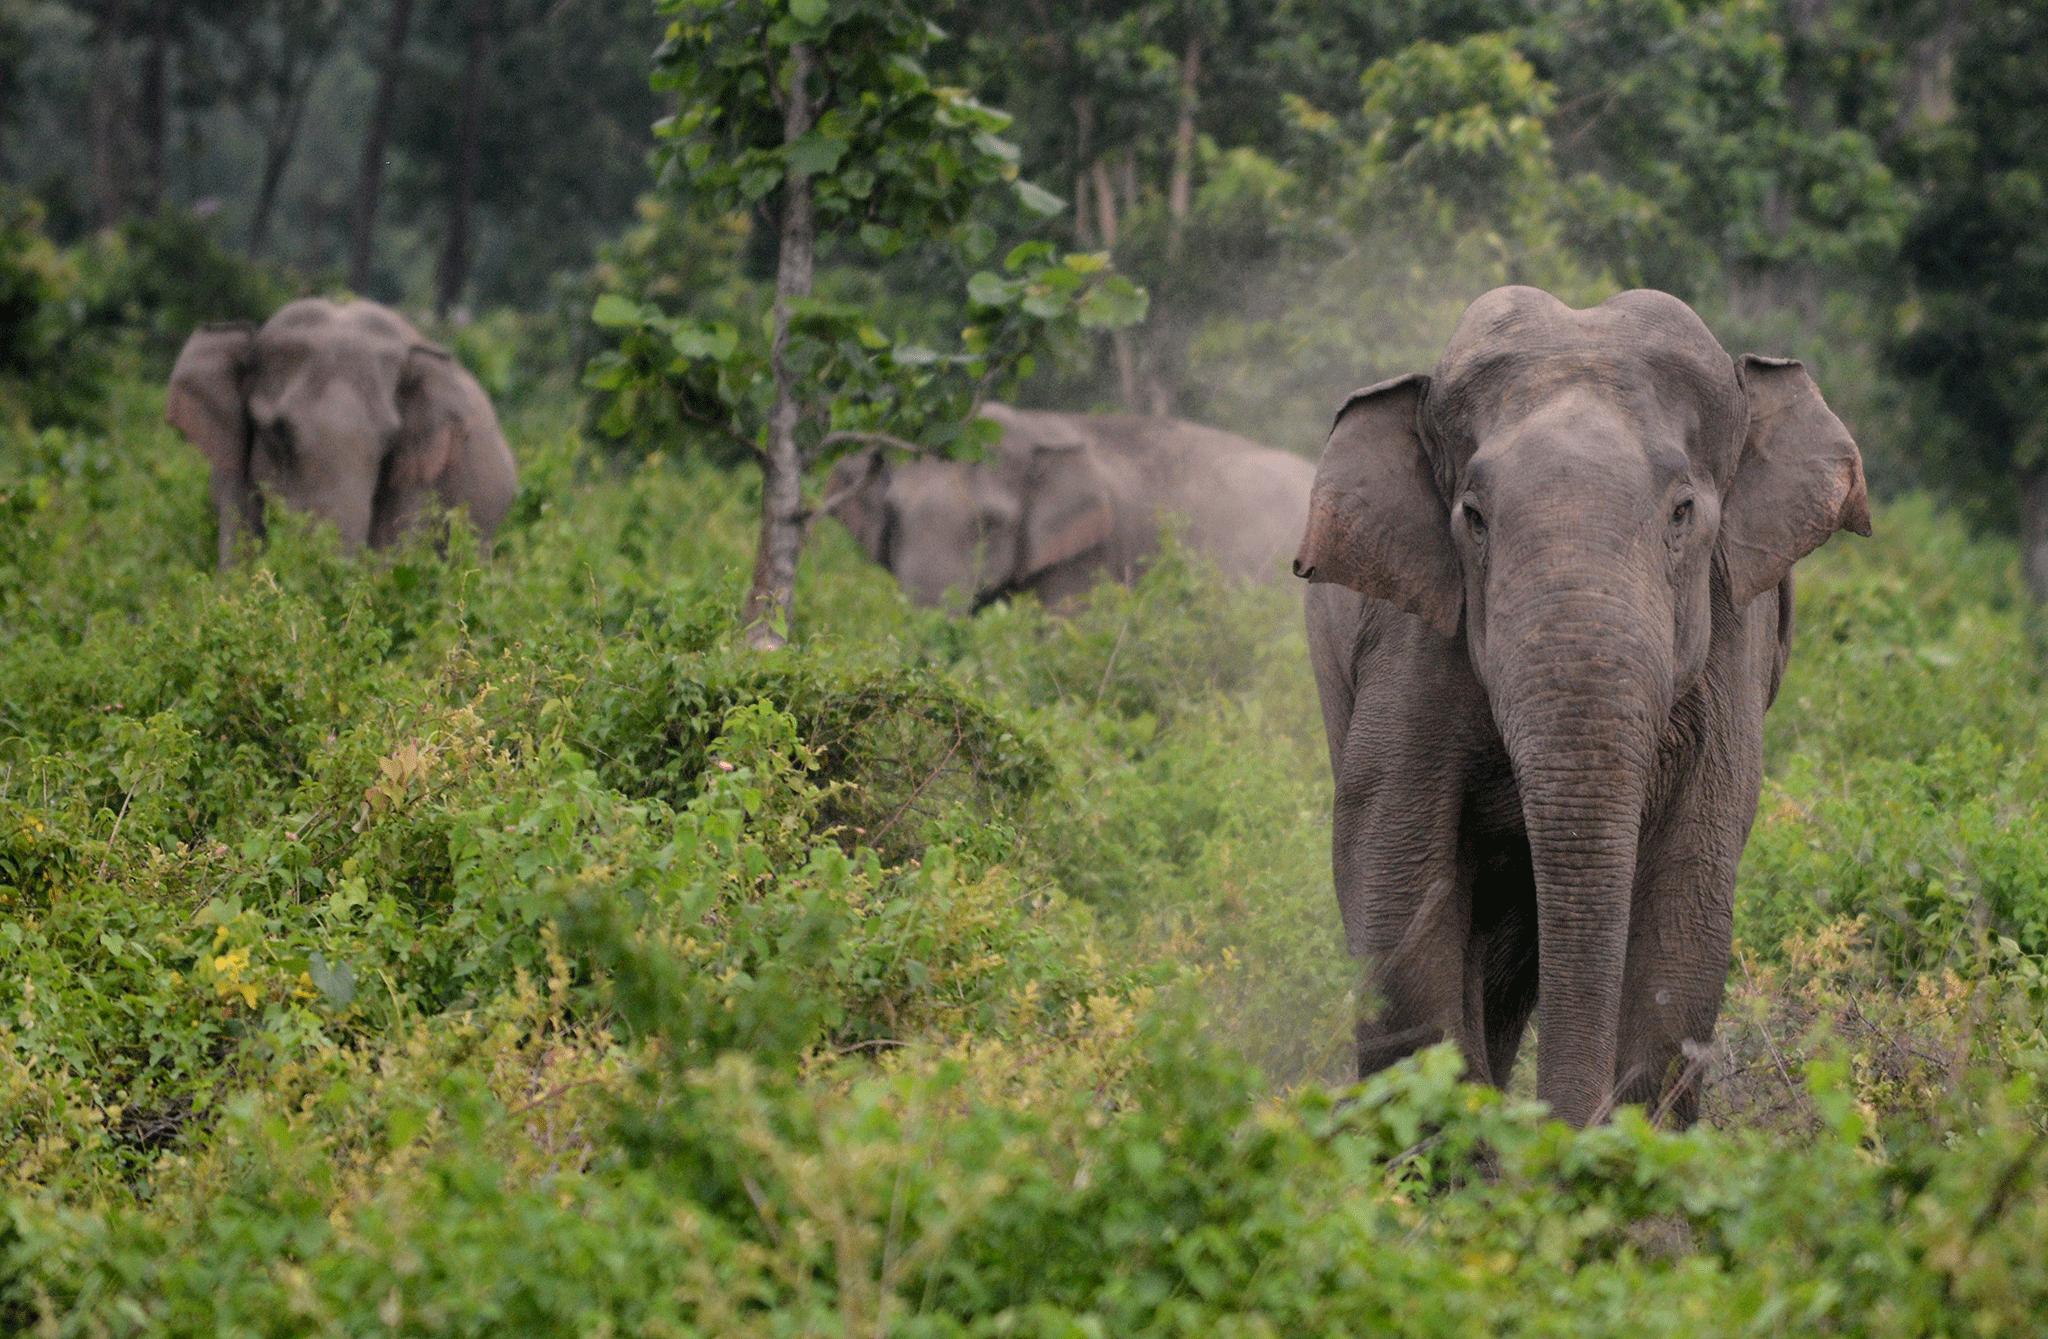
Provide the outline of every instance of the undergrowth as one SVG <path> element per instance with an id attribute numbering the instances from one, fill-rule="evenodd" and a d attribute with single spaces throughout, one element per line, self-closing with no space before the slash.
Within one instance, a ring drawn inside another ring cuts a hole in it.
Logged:
<path id="1" fill-rule="evenodd" d="M 811 536 L 795 648 L 760 656 L 735 637 L 752 485 L 691 460 L 599 461 L 541 404 L 512 420 L 523 494 L 489 558 L 466 536 L 355 558 L 299 518 L 276 516 L 263 554 L 216 575 L 200 460 L 157 423 L 157 393 L 117 385 L 104 432 L 15 431 L 0 459 L 0 1329 L 54 1334 L 1257 1334 L 2028 1333 L 2048 1296 L 2040 1065 L 2048 870 L 2038 842 L 2043 696 L 2010 554 L 1915 500 L 1883 509 L 1874 542 L 1834 544 L 1801 570 L 1799 647 L 1771 724 L 1766 791 L 1738 893 L 1738 949 L 1702 1127 L 1671 1135 L 1634 1113 L 1574 1135 L 1519 1098 L 1461 1085 L 1445 1050 L 1343 1089 L 1356 969 L 1344 958 L 1327 871 L 1329 783 L 1294 590 L 1238 590 L 1171 549 L 1134 590 L 1106 587 L 1065 618 L 1023 601 L 959 621 L 912 608 L 829 520 Z"/>

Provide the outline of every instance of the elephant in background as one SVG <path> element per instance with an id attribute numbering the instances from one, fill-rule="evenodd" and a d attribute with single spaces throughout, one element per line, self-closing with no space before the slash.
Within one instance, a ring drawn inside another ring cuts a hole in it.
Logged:
<path id="1" fill-rule="evenodd" d="M 1367 962 L 1377 1006 L 1358 1026 L 1358 1068 L 1365 1075 L 1445 1036 L 1457 1039 L 1473 1080 L 1505 1084 L 1532 1012 L 1538 1017 L 1537 1091 L 1560 1119 L 1584 1126 L 1620 1103 L 1644 1103 L 1681 1125 L 1692 1122 L 1729 965 L 1734 881 L 1760 793 L 1764 719 L 1791 652 L 1793 564 L 1839 530 L 1871 531 L 1860 453 L 1799 362 L 1748 355 L 1733 361 L 1689 306 L 1664 293 L 1636 290 L 1580 311 L 1537 289 L 1510 286 L 1469 306 L 1432 375 L 1408 375 L 1353 394 L 1337 417 L 1320 464 L 1296 573 L 1312 581 L 1305 612 L 1334 773 L 1333 875 L 1350 952 Z"/>
<path id="2" fill-rule="evenodd" d="M 829 476 L 825 510 L 844 522 L 872 558 L 890 570 L 913 600 L 928 607 L 942 606 L 953 591 L 976 609 L 1015 592 L 1031 591 L 1051 605 L 1078 596 L 1105 575 L 1130 584 L 1157 548 L 1164 516 L 1185 517 L 1182 544 L 1213 559 L 1230 574 L 1256 579 L 1269 576 L 1300 539 L 1315 467 L 1306 460 L 1215 429 L 1165 417 L 1107 416 L 1028 411 L 990 402 L 981 412 L 1001 426 L 1003 435 L 984 463 L 923 459 L 894 464 L 875 446 L 841 460 Z"/>
<path id="3" fill-rule="evenodd" d="M 259 329 L 243 323 L 202 327 L 187 340 L 170 377 L 165 416 L 211 463 L 211 494 L 219 516 L 219 563 L 228 566 L 241 533 L 263 536 L 263 494 L 331 520 L 346 547 L 381 547 L 394 541 L 434 505 L 466 508 L 479 534 L 487 543 L 512 502 L 517 469 L 488 398 L 473 376 L 396 313 L 371 301 L 338 304 L 310 297 L 287 304 Z"/>

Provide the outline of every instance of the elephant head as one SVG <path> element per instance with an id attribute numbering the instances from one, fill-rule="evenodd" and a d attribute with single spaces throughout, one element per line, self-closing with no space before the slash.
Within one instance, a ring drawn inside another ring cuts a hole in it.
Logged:
<path id="1" fill-rule="evenodd" d="M 369 301 L 340 306 L 317 298 L 289 303 L 259 329 L 245 324 L 206 326 L 192 334 L 171 373 L 165 416 L 208 458 L 221 525 L 220 562 L 229 562 L 240 529 L 262 534 L 261 494 L 332 520 L 346 546 L 384 545 L 402 533 L 432 496 L 449 505 L 468 505 L 479 532 L 487 539 L 511 502 L 514 469 L 489 401 L 476 381 L 444 351 L 426 341 L 397 314 Z"/>
<path id="2" fill-rule="evenodd" d="M 1039 581 L 1058 566 L 1084 557 L 1110 539 L 1115 514 L 1109 489 L 1089 442 L 1052 416 L 1027 414 L 991 405 L 984 412 L 1006 427 L 1005 436 L 986 463 L 922 459 L 893 464 L 878 446 L 840 460 L 828 480 L 826 510 L 842 520 L 874 560 L 888 569 L 916 603 L 934 608 L 962 598 L 974 608 Z"/>
<path id="3" fill-rule="evenodd" d="M 1716 628 L 1740 619 L 1751 602 L 1788 579 L 1793 564 L 1841 528 L 1869 534 L 1868 502 L 1858 449 L 1798 362 L 1752 356 L 1732 361 L 1691 308 L 1664 293 L 1630 291 L 1582 312 L 1530 287 L 1495 289 L 1468 308 L 1433 374 L 1403 376 L 1352 395 L 1325 444 L 1295 572 L 1398 605 L 1466 648 L 1515 776 L 1535 874 L 1538 912 L 1539 1092 L 1562 1118 L 1583 1124 L 1611 1080 L 1640 828 L 1657 759 L 1689 728 L 1682 704 L 1707 671 Z"/>

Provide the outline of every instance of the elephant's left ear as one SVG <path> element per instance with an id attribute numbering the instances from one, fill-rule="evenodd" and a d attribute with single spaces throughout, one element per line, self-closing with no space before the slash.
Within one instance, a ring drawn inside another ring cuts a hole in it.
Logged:
<path id="1" fill-rule="evenodd" d="M 1091 448 L 1077 440 L 1071 444 L 1040 443 L 1033 448 L 1025 472 L 1025 515 L 1015 580 L 1022 581 L 1103 544 L 1112 536 L 1114 521 L 1108 482 Z"/>
<path id="2" fill-rule="evenodd" d="M 398 386 L 398 406 L 401 422 L 399 441 L 391 461 L 391 483 L 407 491 L 434 486 L 474 435 L 496 430 L 495 415 L 479 384 L 451 355 L 434 344 L 416 344 L 408 352 Z"/>
<path id="3" fill-rule="evenodd" d="M 256 327 L 239 322 L 199 327 L 189 338 L 174 365 L 167 391 L 165 418 L 205 455 L 214 469 L 239 478 L 246 472 L 249 429 L 243 393 Z"/>
<path id="4" fill-rule="evenodd" d="M 1860 454 L 1848 430 L 1826 405 L 1818 389 L 1799 361 L 1749 355 L 1740 358 L 1736 368 L 1748 403 L 1748 430 L 1736 474 L 1723 500 L 1718 553 L 1737 609 L 1784 580 L 1795 563 L 1842 529 L 1868 537 L 1871 532 L 1868 497 Z"/>

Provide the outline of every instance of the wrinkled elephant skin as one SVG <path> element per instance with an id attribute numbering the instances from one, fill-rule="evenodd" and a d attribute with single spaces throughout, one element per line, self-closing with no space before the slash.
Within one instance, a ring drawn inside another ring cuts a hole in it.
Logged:
<path id="1" fill-rule="evenodd" d="M 1170 418 L 1049 413 L 989 403 L 982 412 L 1004 430 L 985 463 L 914 459 L 898 464 L 876 447 L 839 461 L 826 485 L 828 511 L 844 522 L 873 559 L 890 570 L 910 598 L 929 607 L 978 607 L 1014 592 L 1031 591 L 1051 605 L 1071 599 L 1105 576 L 1130 584 L 1158 547 L 1162 523 L 1170 516 L 1182 518 L 1181 542 L 1233 575 L 1257 579 L 1273 575 L 1301 538 L 1315 466 L 1305 460 L 1214 429 Z"/>
<path id="2" fill-rule="evenodd" d="M 1690 307 L 1665 294 L 1638 290 L 1579 311 L 1534 288 L 1495 289 L 1468 308 L 1436 368 L 1354 393 L 1337 417 L 1320 463 L 1296 573 L 1311 580 L 1306 615 L 1334 773 L 1333 874 L 1349 949 L 1367 965 L 1372 1005 L 1358 1027 L 1361 1075 L 1447 1036 L 1460 1044 L 1474 1080 L 1505 1084 L 1532 1013 L 1538 1021 L 1537 1091 L 1559 1117 L 1582 1126 L 1622 1103 L 1643 1103 L 1681 1126 L 1693 1120 L 1728 966 L 1736 870 L 1759 799 L 1763 723 L 1791 649 L 1793 564 L 1839 529 L 1870 533 L 1862 464 L 1854 442 L 1796 361 L 1727 354 Z"/>
<path id="3" fill-rule="evenodd" d="M 330 520 L 347 547 L 386 546 L 433 509 L 463 507 L 486 543 L 513 501 L 517 471 L 488 398 L 473 376 L 392 310 L 367 300 L 340 304 L 314 298 L 290 302 L 259 328 L 243 324 L 202 327 L 188 339 L 170 378 L 165 415 L 210 461 L 212 494 L 219 518 L 219 562 L 227 566 L 243 533 L 262 537 L 264 495 Z"/>

